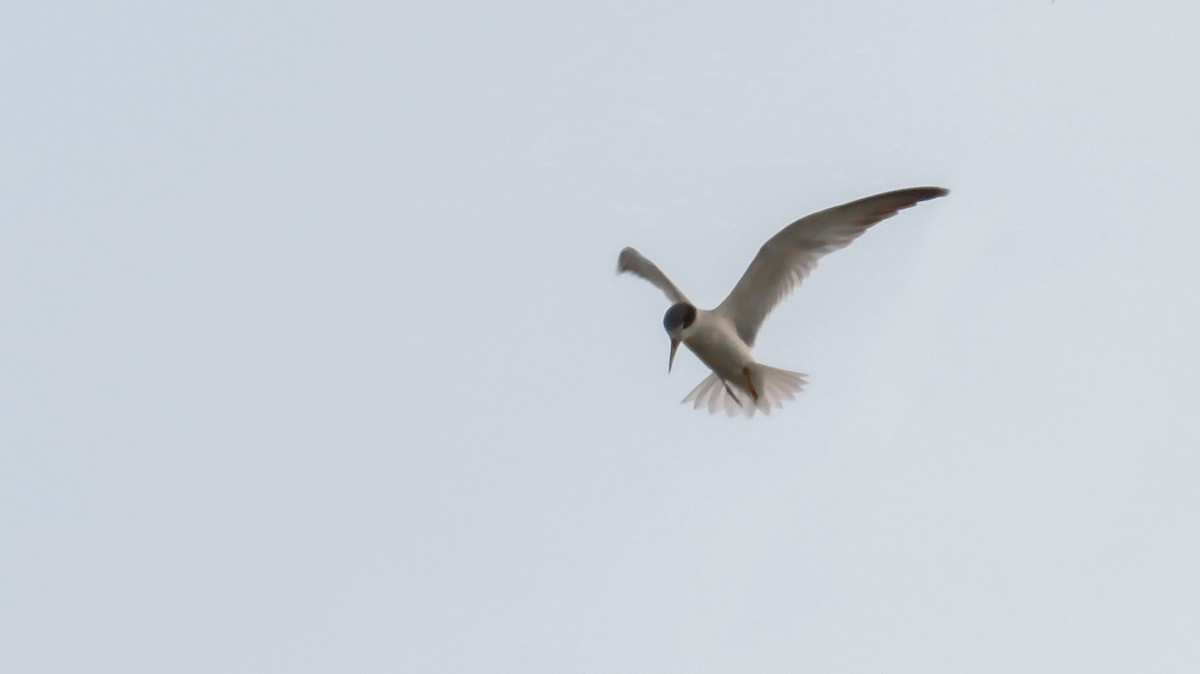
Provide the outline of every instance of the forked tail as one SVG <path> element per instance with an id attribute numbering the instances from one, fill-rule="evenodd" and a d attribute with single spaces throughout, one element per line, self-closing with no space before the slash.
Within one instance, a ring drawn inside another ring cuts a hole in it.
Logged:
<path id="1" fill-rule="evenodd" d="M 707 408 L 710 414 L 722 409 L 731 417 L 739 413 L 752 418 L 757 411 L 769 415 L 772 409 L 782 407 L 783 400 L 793 400 L 806 384 L 805 374 L 757 364 L 749 365 L 746 371 L 748 381 L 724 380 L 713 373 L 700 382 L 681 402 L 685 404 L 691 402 L 695 409 Z"/>

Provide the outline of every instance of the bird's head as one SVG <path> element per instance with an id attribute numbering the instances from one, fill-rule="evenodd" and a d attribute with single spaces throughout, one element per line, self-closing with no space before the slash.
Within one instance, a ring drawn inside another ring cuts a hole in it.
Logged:
<path id="1" fill-rule="evenodd" d="M 664 316 L 663 325 L 671 341 L 668 371 L 673 367 L 673 361 L 678 347 L 683 338 L 683 333 L 695 322 L 697 315 L 697 309 L 688 302 L 680 302 L 671 306 Z"/>

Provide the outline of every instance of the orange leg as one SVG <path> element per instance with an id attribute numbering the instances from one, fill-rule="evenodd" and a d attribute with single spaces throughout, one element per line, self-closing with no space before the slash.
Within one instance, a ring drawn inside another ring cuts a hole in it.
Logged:
<path id="1" fill-rule="evenodd" d="M 749 391 L 754 399 L 757 401 L 759 397 L 759 395 L 753 382 L 750 373 L 749 366 L 743 368 L 743 373 L 745 376 Z"/>
<path id="2" fill-rule="evenodd" d="M 742 407 L 742 404 L 739 398 L 735 394 L 727 382 L 721 381 L 727 393 L 735 402 L 739 407 Z"/>

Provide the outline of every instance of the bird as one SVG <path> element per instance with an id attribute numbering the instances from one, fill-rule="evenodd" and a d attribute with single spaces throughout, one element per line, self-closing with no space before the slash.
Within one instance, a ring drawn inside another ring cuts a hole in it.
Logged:
<path id="1" fill-rule="evenodd" d="M 670 342 L 669 373 L 680 343 L 686 346 L 712 372 L 681 401 L 681 405 L 691 402 L 696 410 L 706 406 L 710 414 L 722 409 L 731 417 L 740 413 L 751 418 L 758 412 L 769 414 L 786 400 L 793 400 L 807 383 L 806 374 L 759 364 L 751 353 L 761 327 L 770 312 L 811 273 L 822 256 L 847 246 L 871 226 L 921 202 L 948 195 L 950 190 L 932 186 L 901 189 L 866 197 L 802 217 L 767 239 L 728 296 L 712 310 L 701 310 L 651 261 L 631 246 L 620 250 L 616 274 L 631 273 L 660 289 L 671 303 L 662 321 Z"/>

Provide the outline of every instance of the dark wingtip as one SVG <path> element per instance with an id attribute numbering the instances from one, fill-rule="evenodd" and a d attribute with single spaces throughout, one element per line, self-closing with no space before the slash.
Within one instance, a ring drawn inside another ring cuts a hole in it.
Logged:
<path id="1" fill-rule="evenodd" d="M 616 274 L 619 275 L 629 270 L 627 263 L 627 257 L 637 252 L 631 247 L 627 246 L 622 249 L 619 254 L 616 269 Z"/>
<path id="2" fill-rule="evenodd" d="M 949 194 L 950 190 L 946 188 L 933 186 L 911 188 L 904 191 L 912 195 L 919 200 L 922 201 L 945 196 Z"/>
<path id="3" fill-rule="evenodd" d="M 950 191 L 946 188 L 934 186 L 925 186 L 902 189 L 880 195 L 880 197 L 891 198 L 893 207 L 900 209 L 908 208 L 919 203 L 948 195 Z M 866 199 L 873 199 L 873 196 Z"/>

